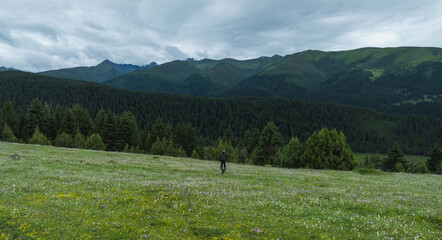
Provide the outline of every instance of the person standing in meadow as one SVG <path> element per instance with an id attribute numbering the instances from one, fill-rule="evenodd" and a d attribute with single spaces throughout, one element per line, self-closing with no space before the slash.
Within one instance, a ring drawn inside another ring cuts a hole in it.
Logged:
<path id="1" fill-rule="evenodd" d="M 220 169 L 221 167 L 221 169 L 223 175 L 226 170 L 226 166 L 227 156 L 225 150 L 224 151 L 223 149 L 220 157 L 221 165 Z"/>

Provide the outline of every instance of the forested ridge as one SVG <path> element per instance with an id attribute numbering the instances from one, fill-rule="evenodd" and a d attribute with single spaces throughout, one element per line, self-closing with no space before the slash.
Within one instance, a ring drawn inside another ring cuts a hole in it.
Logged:
<path id="1" fill-rule="evenodd" d="M 428 154 L 436 142 L 441 145 L 442 120 L 437 118 L 418 116 L 392 116 L 379 113 L 370 109 L 323 103 L 310 103 L 287 99 L 269 98 L 212 98 L 154 93 L 145 93 L 128 91 L 86 82 L 62 79 L 15 71 L 0 72 L 0 103 L 11 101 L 18 114 L 25 115 L 31 101 L 35 98 L 39 98 L 41 102 L 50 104 L 54 107 L 60 105 L 65 108 L 78 104 L 86 109 L 94 119 L 100 109 L 109 110 L 116 114 L 121 114 L 125 111 L 131 112 L 135 117 L 139 128 L 144 129 L 150 124 L 154 123 L 158 117 L 174 126 L 181 124 L 190 124 L 196 130 L 196 134 L 205 142 L 213 142 L 220 137 L 224 136 L 226 129 L 230 128 L 235 138 L 242 139 L 247 130 L 262 129 L 269 122 L 273 121 L 286 142 L 293 136 L 298 136 L 301 141 L 305 141 L 314 131 L 318 131 L 322 128 L 335 129 L 344 133 L 352 150 L 356 152 L 387 152 L 395 142 L 406 154 Z"/>

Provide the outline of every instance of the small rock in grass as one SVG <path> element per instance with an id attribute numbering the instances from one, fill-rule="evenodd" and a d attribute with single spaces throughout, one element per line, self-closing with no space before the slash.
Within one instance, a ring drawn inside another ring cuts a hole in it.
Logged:
<path id="1" fill-rule="evenodd" d="M 264 231 L 261 229 L 257 227 L 255 228 L 250 231 L 252 233 L 250 234 L 255 234 L 259 235 L 263 233 Z"/>
<path id="2" fill-rule="evenodd" d="M 12 160 L 20 160 L 21 159 L 19 155 L 15 153 L 15 155 L 14 153 L 11 157 Z"/>

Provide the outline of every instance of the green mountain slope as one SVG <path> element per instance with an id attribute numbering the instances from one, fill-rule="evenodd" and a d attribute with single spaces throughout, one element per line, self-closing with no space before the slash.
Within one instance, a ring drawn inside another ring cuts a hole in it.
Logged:
<path id="1" fill-rule="evenodd" d="M 310 50 L 285 56 L 264 57 L 247 60 L 224 59 L 220 60 L 205 59 L 198 61 L 177 61 L 163 64 L 153 68 L 139 70 L 108 81 L 104 84 L 126 89 L 155 92 L 180 93 L 201 96 L 221 96 L 236 97 L 245 96 L 294 98 L 311 101 L 320 101 L 368 107 L 388 113 L 397 114 L 421 114 L 442 117 L 442 80 L 441 76 L 442 48 L 408 47 L 396 48 L 363 48 L 354 50 L 329 52 Z"/>
<path id="2" fill-rule="evenodd" d="M 117 64 L 112 62 L 108 60 L 106 60 L 96 66 L 90 67 L 80 67 L 70 68 L 40 72 L 39 74 L 56 77 L 63 78 L 82 80 L 100 83 L 139 69 L 151 67 L 157 65 L 154 62 L 149 65 L 143 66 L 142 67 L 134 65 L 128 64 Z"/>
<path id="3" fill-rule="evenodd" d="M 120 77 L 104 82 L 108 85 L 126 89 L 153 92 L 180 93 L 186 93 L 191 95 L 208 96 L 214 96 L 225 90 L 234 88 L 238 83 L 259 72 L 281 61 L 282 57 L 276 55 L 272 57 L 263 57 L 255 59 L 241 61 L 233 59 L 227 59 L 217 60 L 205 59 L 198 61 L 175 61 L 163 64 L 152 68 L 135 71 Z"/>
<path id="4" fill-rule="evenodd" d="M 179 88 L 179 84 L 185 80 L 188 77 L 202 71 L 189 62 L 185 61 L 174 61 L 150 68 L 138 70 L 113 79 L 105 82 L 104 84 L 125 89 L 132 90 L 151 92 L 180 93 L 184 92 Z"/>
<path id="5" fill-rule="evenodd" d="M 229 91 L 224 94 L 231 96 L 233 92 L 250 96 L 244 89 L 256 89 L 269 92 L 268 95 L 314 101 L 323 101 L 369 107 L 389 113 L 409 113 L 425 114 L 442 117 L 442 62 L 442 49 L 436 48 L 403 47 L 401 48 L 366 48 L 347 51 L 332 52 L 312 51 L 307 51 L 287 56 L 283 62 L 243 81 L 235 88 L 244 90 L 238 91 Z"/>

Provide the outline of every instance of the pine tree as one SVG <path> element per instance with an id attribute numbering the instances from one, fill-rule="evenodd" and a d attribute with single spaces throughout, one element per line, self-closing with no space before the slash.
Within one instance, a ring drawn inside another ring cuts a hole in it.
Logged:
<path id="1" fill-rule="evenodd" d="M 46 137 L 43 133 L 41 133 L 38 126 L 36 126 L 34 133 L 32 137 L 28 142 L 32 144 L 47 145 L 51 145 L 51 143 Z"/>
<path id="2" fill-rule="evenodd" d="M 104 122 L 102 128 L 102 133 L 99 135 L 101 136 L 103 141 L 106 146 L 106 150 L 108 151 L 112 151 L 116 150 L 117 146 L 117 142 L 116 133 L 117 135 L 116 128 L 116 121 L 115 117 L 112 113 L 111 111 L 107 111 Z"/>
<path id="3" fill-rule="evenodd" d="M 105 150 L 106 149 L 106 145 L 103 143 L 102 139 L 98 133 L 95 133 L 91 135 L 86 142 L 85 147 L 87 149 L 101 150 Z"/>
<path id="4" fill-rule="evenodd" d="M 436 172 L 438 165 L 440 165 L 442 161 L 442 150 L 436 143 L 433 148 L 430 154 L 430 158 L 428 159 L 426 163 L 428 170 L 432 172 Z"/>
<path id="5" fill-rule="evenodd" d="M 72 113 L 73 113 L 76 125 L 80 132 L 82 134 L 86 136 L 92 133 L 94 127 L 93 122 L 87 110 L 80 105 L 79 104 L 75 104 L 72 108 Z"/>
<path id="6" fill-rule="evenodd" d="M 0 117 L 0 130 L 3 130 L 1 129 L 4 125 L 6 123 L 13 132 L 15 137 L 18 133 L 18 123 L 15 111 L 12 102 L 8 101 L 7 101 L 3 104 L 2 111 Z"/>
<path id="7" fill-rule="evenodd" d="M 12 130 L 8 125 L 7 123 L 4 123 L 0 138 L 2 141 L 13 142 L 18 142 L 18 140 L 14 134 Z"/>
<path id="8" fill-rule="evenodd" d="M 225 129 L 223 141 L 226 143 L 230 143 L 233 146 L 235 146 L 235 139 L 230 123 L 228 127 L 226 130 Z"/>
<path id="9" fill-rule="evenodd" d="M 72 147 L 75 148 L 79 149 L 83 149 L 85 146 L 86 140 L 84 136 L 85 135 L 83 135 L 78 131 L 77 131 L 73 139 Z"/>
<path id="10" fill-rule="evenodd" d="M 165 155 L 167 151 L 168 142 L 166 138 L 161 139 L 157 138 L 157 139 L 152 146 L 151 150 L 151 154 L 158 155 Z"/>
<path id="11" fill-rule="evenodd" d="M 181 146 L 186 152 L 187 156 L 190 156 L 192 152 L 197 146 L 197 142 L 198 140 L 196 135 L 196 131 L 192 126 L 190 123 L 188 124 L 179 124 L 176 129 L 175 131 L 174 138 L 175 143 L 176 142 L 177 146 Z"/>
<path id="12" fill-rule="evenodd" d="M 294 137 L 292 137 L 288 144 L 284 147 L 281 153 L 280 160 L 280 166 L 288 168 L 297 168 L 302 167 L 301 160 L 301 156 L 303 152 L 303 149 L 298 137 L 292 138 Z"/>
<path id="13" fill-rule="evenodd" d="M 70 134 L 74 134 L 78 128 L 77 122 L 75 120 L 74 114 L 72 110 L 71 109 L 67 109 L 64 113 L 61 124 L 61 128 L 60 131 L 63 132 L 64 132 L 70 135 Z"/>
<path id="14" fill-rule="evenodd" d="M 307 140 L 304 144 L 304 151 L 301 157 L 302 165 L 308 168 L 319 169 L 351 170 L 355 167 L 354 155 L 346 141 L 344 134 L 335 130 L 330 130 L 323 128 L 318 132 L 314 132 Z"/>
<path id="15" fill-rule="evenodd" d="M 64 132 L 63 132 L 57 136 L 54 142 L 54 145 L 58 147 L 64 147 L 68 148 L 72 147 L 73 143 L 73 139 L 72 139 L 71 135 Z"/>
<path id="16" fill-rule="evenodd" d="M 50 105 L 46 103 L 45 104 L 42 109 L 42 120 L 40 128 L 41 126 L 41 132 L 51 140 L 53 140 L 57 137 L 57 133 L 58 129 L 57 127 L 55 114 L 53 109 L 51 105 Z"/>
<path id="17" fill-rule="evenodd" d="M 280 149 L 283 145 L 283 140 L 281 134 L 277 131 L 277 127 L 273 122 L 269 122 L 262 131 L 260 135 L 259 143 L 257 147 L 257 155 L 256 159 L 255 164 L 260 165 L 270 164 L 271 165 L 277 162 L 277 154 Z"/>
<path id="18" fill-rule="evenodd" d="M 118 136 L 120 141 L 120 145 L 124 145 L 128 144 L 128 147 L 134 147 L 140 144 L 140 138 L 137 123 L 135 118 L 130 112 L 126 111 L 120 116 Z"/>
<path id="19" fill-rule="evenodd" d="M 106 117 L 107 111 L 105 111 L 102 107 L 97 114 L 95 120 L 95 132 L 99 133 L 101 135 L 103 134 L 103 130 Z"/>
<path id="20" fill-rule="evenodd" d="M 154 143 L 152 139 L 151 134 L 149 131 L 146 138 L 145 145 L 146 153 L 150 153 L 151 152 L 151 148 L 153 144 Z"/>
<path id="21" fill-rule="evenodd" d="M 35 98 L 31 103 L 26 116 L 26 123 L 25 138 L 28 138 L 34 134 L 37 126 L 40 126 L 42 122 L 42 105 L 39 99 Z"/>
<path id="22" fill-rule="evenodd" d="M 198 152 L 194 149 L 192 152 L 191 156 L 190 157 L 194 159 L 200 159 L 200 156 Z"/>
<path id="23" fill-rule="evenodd" d="M 386 171 L 394 172 L 403 169 L 397 169 L 400 168 L 398 163 L 400 163 L 400 164 L 404 170 L 404 171 L 407 170 L 407 164 L 404 158 L 404 156 L 400 150 L 397 144 L 395 144 L 390 150 L 388 154 L 388 156 L 384 161 L 384 165 L 383 170 Z"/>

